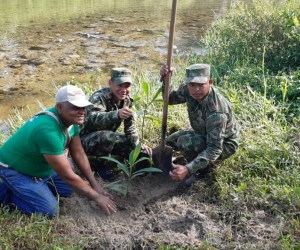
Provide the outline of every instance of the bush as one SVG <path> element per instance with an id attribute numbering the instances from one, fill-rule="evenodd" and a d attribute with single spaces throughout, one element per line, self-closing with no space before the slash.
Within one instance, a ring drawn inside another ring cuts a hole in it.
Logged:
<path id="1" fill-rule="evenodd" d="M 276 74 L 280 71 L 288 73 L 299 68 L 300 62 L 300 27 L 299 23 L 300 17 L 300 3 L 298 0 L 282 1 L 256 0 L 252 0 L 249 5 L 241 2 L 234 3 L 231 8 L 224 17 L 213 24 L 211 28 L 207 30 L 201 44 L 207 51 L 207 55 L 211 64 L 215 67 L 216 71 L 222 76 L 233 68 L 249 66 L 251 67 L 260 66 L 264 56 L 265 69 Z"/>

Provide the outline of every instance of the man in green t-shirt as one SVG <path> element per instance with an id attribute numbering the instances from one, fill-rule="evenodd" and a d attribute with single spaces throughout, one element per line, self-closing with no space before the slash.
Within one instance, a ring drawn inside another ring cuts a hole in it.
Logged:
<path id="1" fill-rule="evenodd" d="M 47 215 L 51 218 L 56 215 L 58 208 L 58 203 L 54 196 L 59 195 L 65 198 L 72 193 L 72 189 L 79 194 L 87 197 L 93 200 L 107 213 L 116 212 L 116 204 L 111 200 L 111 196 L 102 189 L 97 182 L 91 170 L 89 162 L 81 144 L 79 137 L 79 125 L 83 124 L 86 113 L 85 107 L 93 104 L 86 100 L 82 90 L 72 85 L 68 85 L 61 88 L 56 95 L 56 106 L 49 109 L 36 115 L 25 123 L 22 127 L 7 140 L 0 149 L 0 187 L 0 203 L 6 205 L 13 204 L 17 206 L 19 210 L 23 211 L 28 214 L 37 213 Z M 73 161 L 84 176 L 88 181 L 90 186 L 78 175 L 73 171 L 72 167 L 65 153 L 68 149 Z"/>

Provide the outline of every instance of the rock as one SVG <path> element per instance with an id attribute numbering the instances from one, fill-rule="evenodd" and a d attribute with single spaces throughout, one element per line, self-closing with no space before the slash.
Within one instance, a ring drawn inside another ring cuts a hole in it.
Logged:
<path id="1" fill-rule="evenodd" d="M 96 24 L 89 24 L 84 26 L 84 28 L 94 28 L 100 25 L 98 24 L 94 23 Z"/>
<path id="2" fill-rule="evenodd" d="M 45 50 L 45 51 L 49 49 L 49 48 L 41 46 L 33 46 L 28 49 L 30 50 Z"/>
<path id="3" fill-rule="evenodd" d="M 10 87 L 6 89 L 9 91 L 16 91 L 20 89 L 16 87 L 15 87 Z"/>
<path id="4" fill-rule="evenodd" d="M 28 62 L 29 64 L 40 65 L 44 63 L 45 61 L 42 59 L 36 58 L 35 58 L 28 60 Z"/>
<path id="5" fill-rule="evenodd" d="M 20 68 L 22 65 L 19 63 L 15 63 L 10 65 L 9 66 L 9 67 L 14 68 Z"/>
<path id="6" fill-rule="evenodd" d="M 71 65 L 71 62 L 67 60 L 62 60 L 61 63 L 62 61 L 62 65 L 69 66 L 67 65 Z"/>
<path id="7" fill-rule="evenodd" d="M 111 18 L 103 18 L 99 20 L 102 21 L 114 23 L 120 23 L 122 22 Z"/>
<path id="8" fill-rule="evenodd" d="M 70 55 L 68 56 L 72 59 L 76 59 L 80 58 L 80 56 L 76 54 L 72 55 Z"/>

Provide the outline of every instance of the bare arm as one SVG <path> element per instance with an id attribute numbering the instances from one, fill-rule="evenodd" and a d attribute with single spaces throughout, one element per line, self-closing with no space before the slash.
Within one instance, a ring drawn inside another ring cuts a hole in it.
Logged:
<path id="1" fill-rule="evenodd" d="M 181 83 L 176 91 L 173 88 L 173 84 L 170 85 L 169 100 L 169 105 L 174 105 L 184 103 L 186 102 L 186 97 L 190 95 L 189 94 L 185 92 L 187 91 L 186 85 L 185 83 Z M 161 67 L 160 71 L 161 81 L 163 82 L 162 87 L 162 95 L 164 99 L 165 85 L 165 81 L 166 75 L 170 72 L 172 77 L 172 75 L 174 70 L 172 67 L 169 71 L 167 64 L 165 64 Z"/>
<path id="2" fill-rule="evenodd" d="M 95 201 L 108 215 L 112 212 L 116 212 L 116 205 L 109 197 L 99 193 L 88 185 L 81 177 L 74 173 L 65 155 L 64 154 L 58 155 L 52 155 L 44 154 L 44 156 L 47 161 L 61 178 L 64 181 L 77 193 Z M 88 173 L 88 178 L 91 178 Z M 84 171 L 89 172 L 85 169 Z M 93 185 L 95 185 L 93 182 L 92 180 Z"/>
<path id="3" fill-rule="evenodd" d="M 70 143 L 69 146 L 69 151 L 73 161 L 74 161 L 76 165 L 88 181 L 93 189 L 99 193 L 102 194 L 106 195 L 106 193 L 100 186 L 96 180 L 93 174 L 91 169 L 90 164 L 82 146 L 79 136 L 73 138 Z"/>

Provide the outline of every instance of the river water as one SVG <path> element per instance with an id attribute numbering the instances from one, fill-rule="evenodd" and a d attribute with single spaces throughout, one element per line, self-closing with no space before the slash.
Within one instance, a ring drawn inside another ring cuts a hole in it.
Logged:
<path id="1" fill-rule="evenodd" d="M 17 109 L 23 115 L 36 112 L 39 108 L 39 102 L 48 107 L 54 104 L 55 85 L 62 85 L 73 76 L 82 81 L 87 81 L 88 75 L 100 69 L 103 73 L 103 85 L 107 82 L 109 70 L 113 67 L 127 67 L 132 70 L 136 67 L 143 67 L 158 73 L 162 63 L 166 61 L 170 18 L 172 4 L 172 0 L 11 0 L 0 0 L 0 119 L 4 120 Z M 176 21 L 176 26 L 174 43 L 177 47 L 179 57 L 188 53 L 191 47 L 195 48 L 196 52 L 201 53 L 201 49 L 196 45 L 198 40 L 208 26 L 221 15 L 230 4 L 230 0 L 179 0 Z"/>

